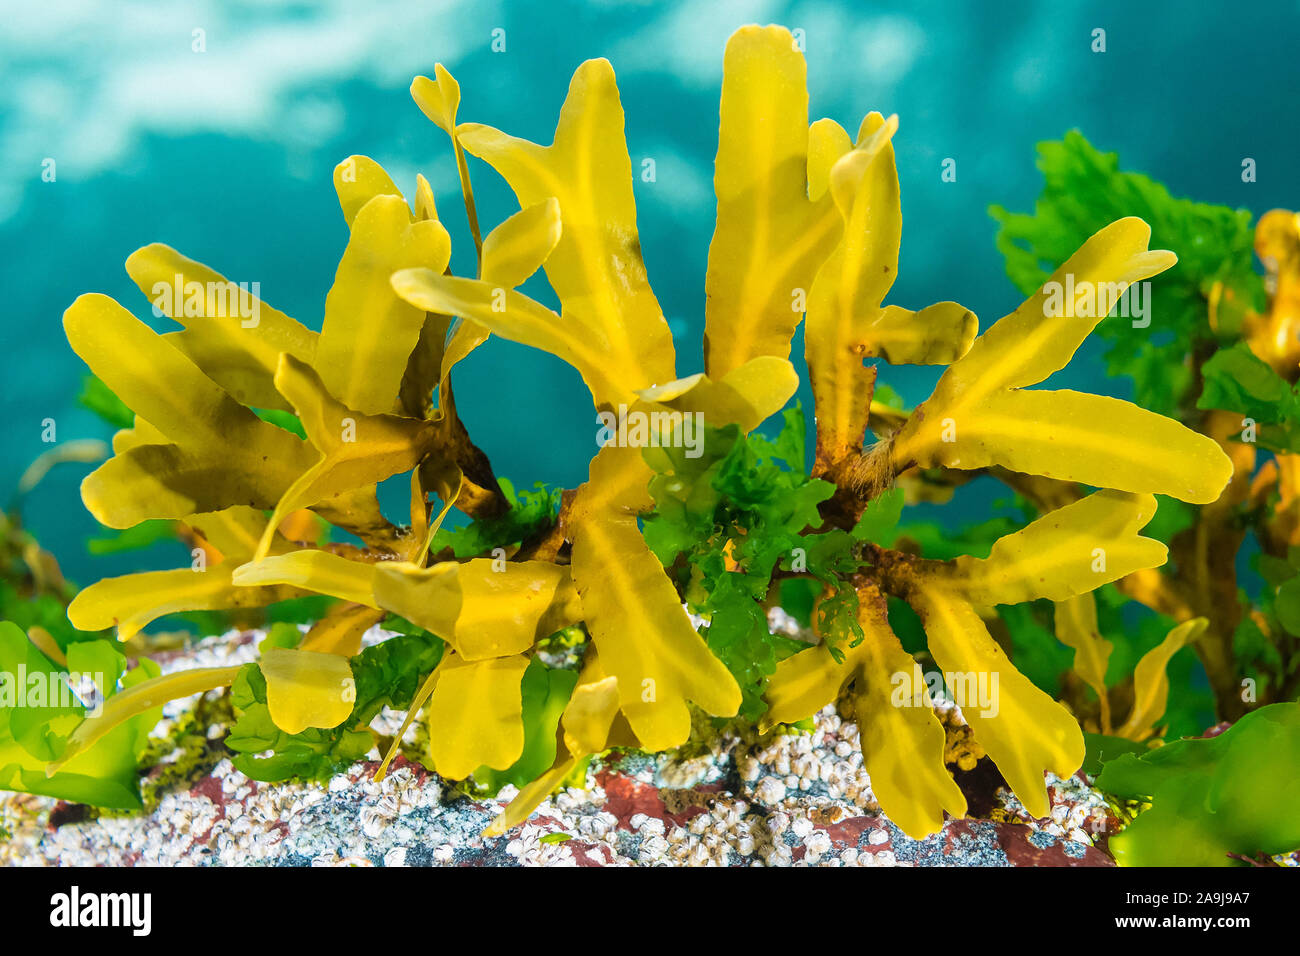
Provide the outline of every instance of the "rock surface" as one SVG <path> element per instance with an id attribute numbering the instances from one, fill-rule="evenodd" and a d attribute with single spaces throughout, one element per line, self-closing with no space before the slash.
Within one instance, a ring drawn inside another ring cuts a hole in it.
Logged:
<path id="1" fill-rule="evenodd" d="M 1049 776 L 1051 817 L 1032 820 L 1005 787 L 992 764 L 969 746 L 969 736 L 954 707 L 943 711 L 954 770 L 975 818 L 948 821 L 942 832 L 921 841 L 910 839 L 881 814 L 862 763 L 857 727 L 829 707 L 816 716 L 812 734 L 745 736 L 724 732 L 688 751 L 656 757 L 630 753 L 591 765 L 588 790 L 563 790 L 551 796 L 527 822 L 502 838 L 484 839 L 478 834 L 514 793 L 509 787 L 494 800 L 477 800 L 402 756 L 382 783 L 373 780 L 378 754 L 321 785 L 257 783 L 237 772 L 223 754 L 220 728 L 173 750 L 145 779 L 146 810 L 138 814 L 105 813 L 40 797 L 0 793 L 0 863 L 11 865 L 522 865 L 1021 866 L 1113 866 L 1104 839 L 1119 824 L 1104 798 L 1080 775 L 1063 781 Z M 254 634 L 233 634 L 203 641 L 163 662 L 164 668 L 225 665 L 254 658 Z M 195 702 L 172 704 L 157 734 L 173 734 Z M 375 729 L 393 734 L 402 715 L 385 711 Z M 418 749 L 419 723 L 407 740 Z"/>

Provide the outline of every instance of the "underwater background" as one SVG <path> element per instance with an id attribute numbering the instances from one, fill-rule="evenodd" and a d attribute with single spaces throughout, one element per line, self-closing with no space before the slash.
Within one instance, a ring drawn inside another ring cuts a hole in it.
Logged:
<path id="1" fill-rule="evenodd" d="M 429 177 L 453 240 L 453 270 L 472 272 L 473 254 L 447 140 L 414 106 L 407 91 L 412 76 L 445 62 L 462 84 L 460 116 L 547 144 L 573 68 L 588 57 L 608 56 L 618 75 L 634 172 L 654 158 L 656 182 L 635 181 L 640 235 L 650 279 L 674 331 L 683 376 L 701 368 L 705 268 L 714 215 L 712 184 L 723 45 L 735 27 L 778 21 L 805 32 L 812 117 L 830 116 L 852 131 L 869 109 L 900 115 L 897 152 L 905 225 L 898 282 L 888 301 L 911 307 L 951 298 L 977 311 L 982 329 L 1021 303 L 994 245 L 990 203 L 1028 210 L 1042 187 L 1033 147 L 1072 128 L 1179 195 L 1262 211 L 1296 205 L 1300 126 L 1297 121 L 1295 49 L 1300 3 L 944 3 L 553 0 L 549 2 L 338 0 L 309 3 L 4 2 L 0 41 L 0 280 L 7 306 L 0 320 L 5 383 L 0 418 L 0 494 L 9 495 L 26 466 L 44 450 L 42 420 L 55 419 L 58 439 L 109 438 L 112 429 L 75 401 L 86 369 L 65 342 L 61 313 L 82 291 L 106 292 L 163 331 L 121 265 L 139 245 L 160 241 L 240 282 L 259 282 L 265 300 L 315 329 L 348 233 L 330 181 L 334 165 L 354 152 L 373 156 L 410 196 L 417 170 Z M 457 368 L 457 404 L 475 440 L 514 484 L 578 485 L 596 441 L 594 412 L 578 374 L 552 356 L 495 338 Z M 85 541 L 100 532 L 76 491 L 90 465 L 60 465 L 23 503 L 24 522 L 76 582 L 188 562 L 183 544 L 93 558 Z M 1096 337 L 1051 384 L 1131 398 L 1131 382 L 1106 377 Z M 487 230 L 518 208 L 511 191 L 487 167 L 470 159 L 480 218 Z M 900 368 L 889 379 L 910 405 L 925 398 L 941 369 Z M 983 515 L 991 496 L 975 482 L 943 513 L 957 523 Z M 1257 161 L 1257 182 L 1241 182 L 1244 157 Z M 387 497 L 399 515 L 409 492 L 398 486 Z M 1095 28 L 1106 30 L 1106 53 L 1091 52 Z M 944 159 L 956 160 L 956 182 L 941 180 Z M 1151 328 L 1133 334 L 1161 334 L 1158 296 Z M 536 278 L 524 289 L 553 305 Z M 48 159 L 56 161 L 54 182 L 41 179 Z M 203 30 L 204 52 L 194 52 L 194 30 Z M 792 357 L 803 374 L 801 337 Z"/>

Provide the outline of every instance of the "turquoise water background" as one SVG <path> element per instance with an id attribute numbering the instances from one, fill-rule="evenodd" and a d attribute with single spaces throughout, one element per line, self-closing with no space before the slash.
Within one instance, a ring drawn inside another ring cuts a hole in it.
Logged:
<path id="1" fill-rule="evenodd" d="M 82 291 L 106 292 L 164 331 L 121 267 L 131 250 L 162 241 L 239 281 L 259 281 L 266 300 L 315 328 L 347 234 L 330 182 L 333 165 L 354 152 L 373 156 L 410 195 L 417 170 L 429 176 L 454 239 L 453 269 L 469 272 L 474 262 L 446 138 L 414 107 L 407 92 L 411 77 L 444 62 L 462 84 L 461 120 L 484 122 L 548 143 L 572 71 L 584 58 L 607 56 L 618 74 L 633 165 L 654 157 L 658 181 L 636 184 L 641 240 L 650 277 L 677 339 L 679 375 L 700 370 L 705 267 L 715 208 L 711 185 L 724 42 L 739 24 L 779 22 L 806 33 L 812 117 L 831 116 L 852 131 L 867 110 L 900 114 L 896 145 L 905 221 L 899 279 L 889 301 L 912 307 L 952 298 L 977 311 L 982 328 L 1020 303 L 994 247 L 990 203 L 1026 210 L 1041 189 L 1033 145 L 1074 128 L 1181 195 L 1262 210 L 1300 205 L 1296 58 L 1300 3 L 1136 3 L 614 2 L 557 2 L 85 3 L 4 3 L 0 40 L 0 280 L 5 306 L 0 321 L 4 382 L 0 428 L 0 494 L 7 495 L 28 463 L 43 450 L 41 420 L 55 418 L 59 440 L 109 436 L 111 430 L 74 401 L 85 369 L 62 337 L 61 313 Z M 516 485 L 540 480 L 572 487 L 583 480 L 596 429 L 588 396 L 576 373 L 547 355 L 494 339 L 457 369 L 457 401 L 475 439 Z M 24 503 L 25 521 L 80 584 L 113 573 L 177 565 L 184 556 L 178 545 L 109 558 L 90 558 L 84 540 L 98 532 L 76 489 L 88 466 L 59 467 Z M 1095 342 L 1054 383 L 1127 397 L 1130 383 L 1106 378 Z M 485 231 L 517 208 L 512 195 L 490 169 L 470 160 Z M 886 368 L 883 377 L 913 403 L 926 397 L 936 370 Z M 1257 160 L 1258 182 L 1241 182 L 1242 157 Z M 941 181 L 941 162 L 956 159 L 957 182 Z M 1106 53 L 1091 52 L 1093 29 L 1106 30 Z M 42 182 L 42 163 L 53 158 L 58 178 Z M 397 490 L 393 517 L 404 520 L 405 491 Z M 203 29 L 206 52 L 192 51 L 195 29 Z M 505 52 L 490 49 L 497 29 L 504 30 Z"/>

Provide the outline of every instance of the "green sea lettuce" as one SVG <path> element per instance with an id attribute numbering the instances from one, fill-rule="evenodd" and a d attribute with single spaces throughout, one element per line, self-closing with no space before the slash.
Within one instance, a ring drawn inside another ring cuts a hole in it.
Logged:
<path id="1" fill-rule="evenodd" d="M 1124 754 L 1106 762 L 1096 786 L 1116 796 L 1151 803 L 1109 845 L 1118 862 L 1127 866 L 1230 866 L 1262 854 L 1269 856 L 1300 849 L 1300 704 L 1274 704 L 1250 713 L 1215 737 L 1178 740 L 1142 754 Z"/>
<path id="2" fill-rule="evenodd" d="M 73 687 L 68 681 L 71 674 L 94 680 L 102 703 L 121 691 L 130 689 L 159 674 L 158 664 L 146 659 L 128 671 L 126 659 L 110 640 L 84 640 L 67 645 L 66 664 L 56 663 L 35 647 L 16 624 L 0 621 L 0 754 L 0 787 L 114 809 L 139 809 L 142 805 L 139 787 L 138 763 L 147 746 L 148 735 L 161 716 L 161 706 L 152 707 L 116 725 L 92 747 L 54 774 L 47 776 L 46 767 L 63 756 L 70 736 L 87 714 L 85 703 L 73 691 L 80 691 L 85 680 Z"/>

